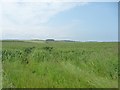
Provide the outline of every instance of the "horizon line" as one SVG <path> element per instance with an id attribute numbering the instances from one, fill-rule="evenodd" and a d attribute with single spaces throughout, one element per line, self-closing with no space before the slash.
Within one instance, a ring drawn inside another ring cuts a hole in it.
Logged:
<path id="1" fill-rule="evenodd" d="M 0 39 L 0 41 L 9 40 L 10 41 L 14 40 L 17 41 L 15 40 L 21 41 L 32 40 L 36 41 L 35 40 L 41 41 L 40 40 L 46 41 L 48 39 L 52 39 L 56 41 L 69 41 L 82 42 L 120 42 L 120 40 L 107 40 L 109 41 L 105 40 L 107 41 L 94 40 L 77 40 L 65 39 L 56 39 L 52 38 L 48 38 L 46 39 Z"/>

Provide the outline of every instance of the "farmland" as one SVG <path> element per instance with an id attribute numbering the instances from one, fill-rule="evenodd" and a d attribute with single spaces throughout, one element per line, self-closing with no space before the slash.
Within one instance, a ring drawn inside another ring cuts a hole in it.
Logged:
<path id="1" fill-rule="evenodd" d="M 15 41 L 2 41 L 2 58 L 3 78 L 2 82 L 4 88 L 113 88 L 118 87 L 118 44 L 115 42 L 46 42 L 44 41 L 40 42 Z"/>
<path id="2" fill-rule="evenodd" d="M 2 42 L 0 40 L 0 89 L 2 89 L 2 61 L 1 63 L 2 57 Z"/>

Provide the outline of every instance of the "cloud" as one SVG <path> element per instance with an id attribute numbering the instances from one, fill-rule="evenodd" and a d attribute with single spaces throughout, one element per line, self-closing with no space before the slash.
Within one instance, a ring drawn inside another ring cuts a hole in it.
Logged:
<path id="1" fill-rule="evenodd" d="M 56 27 L 46 26 L 36 27 L 32 27 L 28 29 L 29 28 L 25 29 L 19 28 L 17 30 L 14 28 L 10 29 L 8 28 L 9 29 L 4 29 L 3 33 L 2 37 L 3 35 L 3 38 L 16 38 L 23 39 L 21 38 L 27 39 L 40 38 L 38 39 L 53 38 L 58 38 L 56 39 L 65 38 L 69 38 L 67 37 L 72 36 L 73 33 L 69 31 L 72 30 L 74 28 L 74 24 L 73 26 L 71 22 L 71 26 L 70 24 L 68 25 L 64 25 L 61 27 Z"/>
<path id="2" fill-rule="evenodd" d="M 2 34 L 3 38 L 31 38 L 36 37 L 43 38 L 52 37 L 61 38 L 65 37 L 70 36 L 71 33 L 68 33 L 70 29 L 70 27 L 69 25 L 61 27 L 52 27 L 47 25 L 48 22 L 51 18 L 60 13 L 75 7 L 78 6 L 86 4 L 84 3 L 77 3 L 59 2 L 44 2 L 38 3 L 34 2 L 3 2 L 2 5 L 2 24 L 3 33 Z"/>
<path id="3" fill-rule="evenodd" d="M 3 7 L 3 27 L 6 27 L 6 25 L 10 26 L 17 25 L 26 26 L 44 23 L 47 23 L 51 18 L 57 14 L 66 10 L 68 10 L 75 7 L 75 6 L 82 5 L 82 3 L 65 3 L 61 2 L 57 3 L 55 2 L 43 3 L 45 2 L 41 3 L 37 3 L 23 2 L 13 2 L 11 3 L 4 3 L 2 9 Z"/>

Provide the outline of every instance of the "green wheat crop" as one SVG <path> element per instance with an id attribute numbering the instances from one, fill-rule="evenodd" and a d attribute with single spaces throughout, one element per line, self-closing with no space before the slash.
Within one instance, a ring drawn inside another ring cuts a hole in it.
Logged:
<path id="1" fill-rule="evenodd" d="M 118 44 L 115 42 L 47 42 L 43 41 L 41 42 L 15 41 L 2 41 L 2 57 L 3 77 L 3 87 L 6 88 L 113 88 L 118 87 Z"/>

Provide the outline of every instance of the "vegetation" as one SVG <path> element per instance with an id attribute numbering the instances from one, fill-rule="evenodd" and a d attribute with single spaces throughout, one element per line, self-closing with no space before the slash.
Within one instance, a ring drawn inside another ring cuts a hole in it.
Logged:
<path id="1" fill-rule="evenodd" d="M 46 39 L 46 41 L 56 41 L 53 39 Z"/>
<path id="2" fill-rule="evenodd" d="M 3 87 L 6 88 L 11 88 L 9 87 L 16 88 L 71 88 L 69 87 L 76 88 L 113 88 L 118 87 L 118 44 L 114 42 L 84 42 L 44 42 L 44 41 L 39 43 L 39 40 L 36 44 L 36 42 L 18 41 L 3 41 L 2 44 L 3 45 L 2 50 L 2 55 L 3 75 Z"/>
<path id="3" fill-rule="evenodd" d="M 0 40 L 0 89 L 2 89 L 2 61 L 1 63 L 2 57 L 2 44 Z"/>

